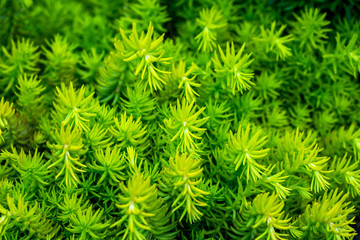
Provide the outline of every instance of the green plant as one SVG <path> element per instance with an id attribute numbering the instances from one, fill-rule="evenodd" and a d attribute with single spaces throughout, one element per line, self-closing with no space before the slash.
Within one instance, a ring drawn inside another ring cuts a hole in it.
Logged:
<path id="1" fill-rule="evenodd" d="M 30 74 L 36 74 L 39 70 L 36 66 L 39 60 L 40 52 L 37 51 L 38 47 L 32 42 L 28 39 L 21 39 L 21 41 L 17 41 L 16 44 L 13 40 L 11 43 L 12 48 L 10 53 L 4 46 L 2 49 L 3 53 L 6 57 L 5 61 L 0 62 L 0 71 L 1 77 L 0 86 L 4 89 L 1 95 L 6 95 L 10 92 L 13 92 L 16 84 L 17 79 L 25 73 Z"/>
<path id="2" fill-rule="evenodd" d="M 266 143 L 266 136 L 260 136 L 261 132 L 259 129 L 256 133 L 250 132 L 250 125 L 247 125 L 245 131 L 240 125 L 236 134 L 235 135 L 230 132 L 229 137 L 228 144 L 226 145 L 227 151 L 229 155 L 227 158 L 235 164 L 235 170 L 238 170 L 242 165 L 242 174 L 245 174 L 248 182 L 250 178 L 255 181 L 262 177 L 263 171 L 267 170 L 264 166 L 257 162 L 266 156 L 270 149 L 267 148 L 263 149 L 263 147 Z"/>
<path id="3" fill-rule="evenodd" d="M 41 83 L 41 81 L 37 79 L 37 76 L 31 75 L 29 79 L 26 75 L 25 75 L 18 78 L 18 85 L 16 86 L 19 92 L 15 94 L 18 96 L 18 103 L 19 107 L 22 111 L 27 117 L 30 122 L 35 125 L 38 123 L 38 117 L 44 113 L 44 101 L 43 103 L 44 97 L 43 92 L 45 91 L 45 87 Z"/>
<path id="4" fill-rule="evenodd" d="M 91 118 L 96 115 L 94 109 L 97 106 L 93 104 L 92 94 L 88 96 L 85 96 L 85 89 L 84 85 L 78 92 L 74 88 L 71 81 L 69 87 L 67 87 L 63 84 L 61 85 L 61 89 L 57 88 L 57 95 L 54 103 L 55 111 L 52 119 L 61 120 L 61 125 L 67 126 L 66 125 L 75 126 L 82 130 L 87 131 L 90 129 L 87 125 Z"/>
<path id="5" fill-rule="evenodd" d="M 43 48 L 44 53 L 47 59 L 45 63 L 46 66 L 44 74 L 44 78 L 48 81 L 49 84 L 54 85 L 60 85 L 62 82 L 67 84 L 70 82 L 75 80 L 76 64 L 78 60 L 76 55 L 72 53 L 74 52 L 75 46 L 76 45 L 68 44 L 67 39 L 57 34 L 52 42 L 46 42 L 50 50 Z"/>
<path id="6" fill-rule="evenodd" d="M 14 116 L 14 112 L 13 105 L 6 101 L 5 103 L 4 98 L 4 96 L 1 100 L 0 105 L 0 126 L 0 142 L 1 144 L 4 143 L 4 138 L 2 134 L 2 129 L 7 129 L 8 125 L 9 124 L 8 119 Z"/>
<path id="7" fill-rule="evenodd" d="M 186 216 L 187 221 L 191 223 L 200 220 L 203 214 L 199 208 L 207 206 L 207 205 L 203 200 L 209 193 L 201 189 L 202 179 L 203 173 L 202 175 L 201 161 L 194 158 L 192 154 L 188 155 L 184 153 L 180 155 L 178 153 L 175 158 L 171 157 L 169 161 L 169 166 L 164 169 L 161 179 L 160 185 L 162 188 L 164 199 L 172 201 L 171 207 L 173 208 L 172 213 L 182 208 L 182 212 L 179 218 L 179 222 Z"/>
<path id="8" fill-rule="evenodd" d="M 60 213 L 57 217 L 62 221 L 66 223 L 70 223 L 70 217 L 75 215 L 79 209 L 82 210 L 88 208 L 89 202 L 87 201 L 83 201 L 83 196 L 82 194 L 79 198 L 76 193 L 71 195 L 67 194 L 63 197 L 63 202 L 57 204 L 58 209 L 59 207 Z"/>
<path id="9" fill-rule="evenodd" d="M 194 153 L 198 152 L 199 148 L 195 141 L 199 139 L 206 129 L 201 127 L 209 119 L 206 117 L 201 119 L 197 119 L 204 110 L 206 108 L 202 108 L 196 112 L 196 107 L 194 100 L 190 104 L 184 101 L 181 104 L 178 100 L 176 108 L 170 105 L 170 110 L 172 115 L 171 118 L 164 120 L 165 126 L 167 131 L 172 137 L 170 141 L 175 141 L 176 139 L 180 139 L 180 142 L 178 146 L 177 150 L 184 152 Z"/>
<path id="10" fill-rule="evenodd" d="M 326 13 L 320 14 L 318 9 L 310 8 L 305 8 L 305 10 L 301 12 L 301 16 L 295 15 L 296 22 L 293 23 L 293 28 L 294 34 L 300 42 L 300 47 L 304 47 L 306 45 L 307 50 L 312 48 L 316 49 L 322 46 L 325 41 L 323 40 L 328 38 L 327 37 L 326 33 L 331 31 L 331 29 L 325 28 L 331 21 L 325 21 Z"/>
<path id="11" fill-rule="evenodd" d="M 160 69 L 160 64 L 166 65 L 171 58 L 163 58 L 164 52 L 162 49 L 163 35 L 156 39 L 153 39 L 154 28 L 150 22 L 146 35 L 142 32 L 139 38 L 137 32 L 136 25 L 137 24 L 133 23 L 133 29 L 131 34 L 128 39 L 126 36 L 124 30 L 120 28 L 120 33 L 123 41 L 116 41 L 115 46 L 122 55 L 123 61 L 127 62 L 131 61 L 135 61 L 136 66 L 135 75 L 136 77 L 141 72 L 141 80 L 144 80 L 145 76 L 147 76 L 147 80 L 144 86 L 149 86 L 151 92 L 154 90 L 161 90 L 162 86 L 166 84 L 164 80 L 162 75 L 171 73 L 167 71 Z"/>
<path id="12" fill-rule="evenodd" d="M 134 1 L 90 0 L 40 0 L 0 0 L 0 239 L 184 239 L 335 239 L 352 240 L 358 232 L 360 181 L 360 97 L 359 75 L 360 69 L 359 20 L 360 6 L 355 0 L 331 1 L 196 0 L 186 1 L 138 0 Z"/>
<path id="13" fill-rule="evenodd" d="M 235 51 L 234 45 L 235 44 L 231 43 L 231 48 L 227 41 L 226 52 L 226 56 L 219 46 L 219 51 L 221 58 L 221 62 L 216 52 L 215 53 L 215 57 L 212 59 L 215 67 L 215 72 L 217 73 L 217 77 L 222 77 L 226 79 L 226 84 L 227 85 L 223 84 L 223 88 L 230 87 L 234 96 L 236 91 L 244 92 L 242 90 L 249 90 L 254 83 L 250 81 L 253 77 L 253 73 L 248 67 L 252 62 L 254 60 L 249 60 L 251 54 L 247 54 L 243 56 L 242 55 L 245 47 L 245 43 L 237 53 Z"/>
<path id="14" fill-rule="evenodd" d="M 254 237 L 257 239 L 261 239 L 263 238 L 275 240 L 280 239 L 286 239 L 286 237 L 289 237 L 289 232 L 296 235 L 293 237 L 299 237 L 299 232 L 291 231 L 296 228 L 290 224 L 291 218 L 286 217 L 283 210 L 284 206 L 284 202 L 278 199 L 276 195 L 270 195 L 268 193 L 258 195 L 248 207 L 246 207 L 244 212 L 241 218 L 235 220 L 232 230 L 235 234 L 239 235 L 245 239 L 250 239 Z"/>
<path id="15" fill-rule="evenodd" d="M 161 199 L 157 197 L 155 185 L 151 185 L 149 177 L 144 179 L 143 174 L 135 174 L 128 182 L 126 187 L 123 183 L 120 184 L 120 188 L 122 192 L 122 195 L 119 194 L 119 204 L 116 205 L 120 210 L 122 214 L 122 218 L 113 224 L 112 227 L 121 227 L 123 224 L 123 230 L 120 230 L 117 235 L 121 235 L 123 239 L 144 239 L 153 236 L 163 240 L 172 235 L 170 232 L 172 230 L 171 225 L 165 226 L 169 220 L 169 216 L 167 213 L 167 206 L 163 204 Z"/>
<path id="16" fill-rule="evenodd" d="M 13 168 L 21 175 L 20 179 L 21 179 L 25 187 L 32 191 L 33 191 L 37 188 L 43 188 L 49 184 L 49 179 L 51 176 L 47 168 L 48 163 L 44 163 L 43 159 L 43 155 L 39 154 L 37 148 L 33 156 L 29 152 L 28 157 L 22 149 L 15 163 L 14 161 Z"/>
<path id="17" fill-rule="evenodd" d="M 44 216 L 39 210 L 37 205 L 29 206 L 29 202 L 24 200 L 24 198 L 21 194 L 18 199 L 15 199 L 9 195 L 7 195 L 7 204 L 8 208 L 3 207 L 5 206 L 0 205 L 1 220 L 0 223 L 0 236 L 11 236 L 11 233 L 6 230 L 8 229 L 13 231 L 17 229 L 27 232 L 28 236 L 35 236 L 41 239 L 46 239 L 46 236 L 52 237 L 56 235 L 60 228 L 60 226 L 53 225 L 53 223 Z"/>
<path id="18" fill-rule="evenodd" d="M 348 208 L 349 202 L 345 202 L 347 195 L 341 196 L 341 192 L 336 189 L 328 194 L 326 194 L 313 204 L 312 206 L 308 205 L 305 212 L 299 219 L 299 225 L 301 222 L 304 226 L 300 228 L 302 229 L 304 238 L 321 238 L 340 239 L 349 238 L 355 235 L 354 231 L 349 225 L 353 222 L 354 218 L 347 219 L 347 216 L 355 210 L 352 207 Z"/>
<path id="19" fill-rule="evenodd" d="M 199 44 L 198 49 L 199 51 L 206 52 L 212 52 L 216 46 L 217 34 L 218 30 L 223 28 L 227 26 L 227 23 L 222 14 L 221 10 L 217 10 L 216 8 L 212 7 L 211 9 L 205 8 L 207 9 L 202 9 L 200 13 L 200 18 L 197 18 L 196 21 L 202 28 L 202 30 L 195 38 Z"/>
<path id="20" fill-rule="evenodd" d="M 290 48 L 285 45 L 293 40 L 293 36 L 291 35 L 285 36 L 283 37 L 281 36 L 284 31 L 286 27 L 286 25 L 282 25 L 279 29 L 280 30 L 276 30 L 276 23 L 275 21 L 271 23 L 271 25 L 270 29 L 265 29 L 264 25 L 260 27 L 261 31 L 260 37 L 256 38 L 257 41 L 262 42 L 266 52 L 268 53 L 272 53 L 276 55 L 276 60 L 280 59 L 282 60 L 292 55 Z"/>
<path id="21" fill-rule="evenodd" d="M 152 97 L 151 99 L 150 93 L 141 87 L 142 86 L 137 85 L 136 88 L 132 89 L 133 88 L 127 88 L 126 94 L 123 94 L 127 97 L 123 99 L 122 100 L 124 104 L 123 107 L 126 112 L 130 114 L 136 118 L 140 118 L 145 121 L 149 121 L 154 120 L 155 116 L 154 114 L 154 110 L 156 107 L 156 102 Z"/>
<path id="22" fill-rule="evenodd" d="M 97 152 L 95 153 L 95 157 L 96 161 L 93 165 L 89 164 L 89 168 L 95 172 L 97 172 L 102 175 L 98 181 L 98 184 L 101 184 L 105 179 L 108 180 L 106 179 L 112 180 L 110 181 L 114 183 L 118 183 L 121 181 L 119 180 L 124 180 L 124 178 L 121 173 L 124 168 L 125 168 L 124 163 L 124 155 L 120 153 L 121 148 L 116 148 L 112 149 L 109 147 L 107 147 L 105 152 L 101 149 Z"/>
<path id="23" fill-rule="evenodd" d="M 133 120 L 133 116 L 131 115 L 128 117 L 125 111 L 121 116 L 120 120 L 115 117 L 114 121 L 114 125 L 110 127 L 110 132 L 115 138 L 120 147 L 125 148 L 129 146 L 134 146 L 140 153 L 144 153 L 147 148 L 149 147 L 149 143 L 147 137 L 147 133 L 146 126 L 142 126 L 141 119 L 139 118 L 135 121 Z"/>
<path id="24" fill-rule="evenodd" d="M 76 127 L 73 131 L 69 126 L 65 128 L 62 124 L 60 131 L 55 130 L 54 137 L 54 144 L 49 143 L 47 144 L 49 148 L 53 151 L 52 164 L 47 168 L 51 168 L 59 165 L 60 169 L 57 173 L 55 179 L 59 178 L 60 176 L 65 175 L 62 181 L 66 184 L 67 187 L 72 187 L 81 182 L 75 172 L 85 172 L 86 165 L 82 164 L 80 157 L 87 152 L 83 147 L 82 140 L 80 132 Z"/>
<path id="25" fill-rule="evenodd" d="M 81 235 L 77 238 L 83 240 L 91 238 L 94 239 L 101 239 L 105 237 L 107 232 L 102 229 L 106 229 L 110 225 L 108 222 L 102 223 L 102 217 L 103 211 L 97 210 L 94 214 L 92 210 L 92 205 L 85 210 L 80 209 L 82 208 L 77 208 L 76 214 L 70 215 L 70 223 L 67 229 L 76 236 Z"/>
<path id="26" fill-rule="evenodd" d="M 192 65 L 186 72 L 186 63 L 181 60 L 180 61 L 177 66 L 173 65 L 172 70 L 173 79 L 179 82 L 179 84 L 178 88 L 183 90 L 182 91 L 181 96 L 187 100 L 189 102 L 190 102 L 196 98 L 194 97 L 198 97 L 200 95 L 195 91 L 195 87 L 197 88 L 201 86 L 201 84 L 195 82 L 196 75 L 191 77 L 192 78 L 188 78 L 189 75 L 193 73 L 193 71 L 194 67 Z"/>

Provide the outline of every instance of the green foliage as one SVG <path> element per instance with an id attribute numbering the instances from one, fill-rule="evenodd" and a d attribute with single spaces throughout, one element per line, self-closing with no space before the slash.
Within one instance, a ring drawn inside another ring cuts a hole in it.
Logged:
<path id="1" fill-rule="evenodd" d="M 297 176 L 304 176 L 300 179 L 307 179 L 306 187 L 310 189 L 316 193 L 329 188 L 330 184 L 328 174 L 332 172 L 331 170 L 327 170 L 329 158 L 325 156 L 321 156 L 320 153 L 322 150 L 318 145 L 317 141 L 314 138 L 311 133 L 305 135 L 305 133 L 301 132 L 297 129 L 295 133 L 286 132 L 286 134 L 279 147 L 279 151 L 283 154 L 284 158 L 281 164 L 286 173 L 292 174 L 291 178 L 297 179 Z M 303 191 L 300 187 L 299 191 Z"/>
<path id="2" fill-rule="evenodd" d="M 171 141 L 180 140 L 177 149 L 182 152 L 194 153 L 196 154 L 200 150 L 196 140 L 199 140 L 206 129 L 200 127 L 208 121 L 208 117 L 203 118 L 199 119 L 198 118 L 205 108 L 202 108 L 198 111 L 196 111 L 196 106 L 194 101 L 189 104 L 185 101 L 182 101 L 182 104 L 178 99 L 176 109 L 174 106 L 170 106 L 170 110 L 172 115 L 171 118 L 164 120 L 166 131 L 171 135 Z"/>
<path id="3" fill-rule="evenodd" d="M 165 239 L 173 234 L 170 233 L 172 229 L 171 225 L 166 225 L 169 220 L 168 210 L 167 205 L 164 205 L 162 200 L 158 198 L 155 185 L 151 184 L 149 178 L 144 178 L 143 174 L 137 174 L 132 176 L 126 186 L 121 182 L 120 187 L 122 194 L 118 195 L 120 203 L 115 205 L 119 208 L 122 214 L 121 219 L 113 224 L 112 227 L 122 227 L 123 230 L 118 231 L 117 235 L 120 235 L 124 239 L 147 239 L 153 235 L 158 239 Z"/>
<path id="4" fill-rule="evenodd" d="M 360 185 L 360 97 L 359 77 L 360 69 L 359 21 L 360 7 L 355 0 L 333 1 L 194 0 L 186 1 L 138 0 L 134 1 L 62 0 L 0 0 L 0 239 L 260 239 L 354 239 L 358 230 Z"/>
<path id="5" fill-rule="evenodd" d="M 97 86 L 96 84 L 97 95 L 99 96 L 100 102 L 111 102 L 113 106 L 120 100 L 120 96 L 121 90 L 125 89 L 127 84 L 131 83 L 133 79 L 132 74 L 129 73 L 130 67 L 128 64 L 124 63 L 121 56 L 119 52 L 111 52 L 109 56 L 105 57 L 104 62 L 105 64 L 101 66 L 98 70 L 99 77 L 96 78 Z"/>
<path id="6" fill-rule="evenodd" d="M 78 60 L 76 55 L 73 54 L 75 47 L 74 45 L 68 44 L 67 39 L 57 34 L 52 42 L 47 42 L 47 44 L 50 49 L 44 47 L 43 50 L 46 57 L 46 61 L 44 63 L 46 66 L 44 73 L 44 77 L 50 85 L 60 85 L 62 82 L 67 84 L 75 79 L 76 64 Z"/>
<path id="7" fill-rule="evenodd" d="M 332 177 L 336 183 L 337 184 L 341 186 L 346 188 L 349 193 L 354 197 L 358 196 L 360 193 L 360 174 L 359 176 L 360 171 L 358 162 L 356 162 L 352 161 L 351 157 L 349 158 L 348 159 L 347 154 L 341 158 L 337 158 L 336 156 L 331 165 L 331 169 L 333 170 Z"/>
<path id="8" fill-rule="evenodd" d="M 48 181 L 51 176 L 47 168 L 48 163 L 44 163 L 43 156 L 39 154 L 37 148 L 32 156 L 30 152 L 27 157 L 22 149 L 15 163 L 14 161 L 13 168 L 20 174 L 20 178 L 25 186 L 28 190 L 33 191 L 37 188 L 44 188 L 44 186 L 49 185 Z"/>
<path id="9" fill-rule="evenodd" d="M 163 85 L 166 84 L 163 78 L 163 75 L 171 73 L 170 72 L 160 69 L 160 65 L 166 65 L 171 58 L 163 58 L 164 51 L 162 49 L 162 45 L 164 34 L 157 39 L 153 39 L 154 28 L 150 22 L 146 35 L 142 31 L 140 37 L 138 36 L 137 31 L 136 25 L 137 24 L 133 23 L 133 29 L 131 34 L 128 39 L 126 36 L 124 30 L 120 28 L 120 33 L 123 41 L 118 41 L 114 44 L 118 51 L 120 51 L 122 57 L 125 62 L 135 61 L 136 70 L 135 71 L 135 77 L 141 72 L 141 80 L 144 80 L 145 76 L 147 78 L 145 86 L 149 86 L 151 92 L 155 90 L 161 90 Z"/>
<path id="10" fill-rule="evenodd" d="M 350 238 L 355 235 L 354 229 L 349 226 L 354 222 L 354 218 L 348 218 L 348 215 L 354 211 L 354 207 L 347 207 L 350 202 L 346 202 L 347 194 L 343 195 L 336 188 L 335 190 L 319 198 L 318 201 L 315 201 L 312 206 L 308 205 L 306 209 L 304 214 L 300 217 L 298 221 L 302 226 L 300 229 L 303 231 L 303 238 L 312 238 L 339 239 L 343 239 Z"/>
<path id="11" fill-rule="evenodd" d="M 269 98 L 276 99 L 279 95 L 279 91 L 281 87 L 282 82 L 281 79 L 277 79 L 277 75 L 274 73 L 269 74 L 268 72 L 263 72 L 257 77 L 256 82 L 255 89 L 258 93 L 259 96 L 266 100 Z"/>
<path id="12" fill-rule="evenodd" d="M 156 103 L 155 99 L 151 98 L 150 93 L 141 87 L 137 85 L 135 89 L 127 88 L 126 94 L 124 94 L 126 98 L 122 99 L 123 103 L 123 107 L 126 112 L 130 114 L 136 118 L 140 118 L 145 121 L 149 121 L 154 120 L 155 116 L 153 112 L 156 107 Z"/>
<path id="13" fill-rule="evenodd" d="M 327 37 L 326 33 L 332 30 L 325 27 L 331 22 L 325 20 L 326 14 L 324 12 L 321 16 L 318 9 L 310 8 L 305 8 L 305 10 L 301 12 L 301 16 L 295 15 L 296 22 L 293 23 L 293 30 L 294 34 L 297 38 L 297 41 L 300 41 L 300 47 L 306 46 L 307 49 L 311 50 L 312 48 L 316 49 L 322 46 L 325 41 L 324 41 Z"/>
<path id="14" fill-rule="evenodd" d="M 58 172 L 57 170 L 55 179 L 59 178 L 60 176 L 64 175 L 62 182 L 65 181 L 66 186 L 70 188 L 81 182 L 75 172 L 85 172 L 86 165 L 83 164 L 80 157 L 87 152 L 83 147 L 82 140 L 80 131 L 75 127 L 72 131 L 70 127 L 65 128 L 62 124 L 60 132 L 56 130 L 54 134 L 54 144 L 49 143 L 47 144 L 49 148 L 53 151 L 52 158 L 52 164 L 48 168 L 56 167 L 60 168 Z"/>
<path id="15" fill-rule="evenodd" d="M 125 180 L 121 171 L 125 168 L 124 163 L 124 155 L 120 153 L 121 148 L 116 148 L 112 149 L 108 146 L 104 154 L 104 151 L 100 149 L 99 151 L 95 153 L 95 156 L 96 162 L 92 165 L 89 164 L 89 169 L 93 170 L 94 172 L 98 172 L 101 176 L 99 180 L 98 179 L 98 184 L 101 184 L 104 180 L 109 178 L 110 182 L 115 183 L 119 183 L 121 179 L 122 180 Z"/>
<path id="16" fill-rule="evenodd" d="M 92 126 L 92 127 L 90 131 L 84 133 L 83 136 L 83 141 L 84 147 L 88 149 L 88 152 L 91 156 L 95 151 L 103 149 L 112 144 L 110 142 L 111 138 L 108 133 L 107 129 L 104 129 L 102 124 L 97 123 Z"/>
<path id="17" fill-rule="evenodd" d="M 30 129 L 23 115 L 19 114 L 13 107 L 13 103 L 10 104 L 8 101 L 4 102 L 5 98 L 3 97 L 0 102 L 0 146 L 5 149 L 9 148 L 13 144 L 17 144 L 21 146 L 28 144 L 34 140 L 29 136 L 30 132 Z"/>
<path id="18" fill-rule="evenodd" d="M 285 203 L 279 199 L 276 195 L 269 195 L 269 193 L 257 195 L 251 204 L 245 208 L 244 212 L 240 217 L 236 219 L 234 223 L 234 227 L 232 227 L 232 231 L 236 234 L 240 236 L 244 239 L 262 239 L 264 238 L 274 240 L 283 239 L 287 239 L 291 230 L 295 228 L 291 224 L 291 218 L 288 218 L 283 210 Z"/>
<path id="19" fill-rule="evenodd" d="M 354 34 L 348 43 L 346 45 L 346 39 L 341 40 L 340 34 L 337 32 L 336 41 L 336 47 L 334 53 L 325 53 L 323 58 L 328 58 L 332 64 L 334 73 L 337 74 L 338 70 L 338 65 L 334 62 L 342 61 L 346 64 L 340 65 L 339 68 L 347 73 L 352 75 L 356 78 L 358 73 L 360 70 L 360 60 L 359 56 L 360 52 L 360 47 L 357 46 L 357 42 L 358 34 Z"/>
<path id="20" fill-rule="evenodd" d="M 189 102 L 192 102 L 195 98 L 199 96 L 199 95 L 195 90 L 195 88 L 197 88 L 201 86 L 201 84 L 195 82 L 196 75 L 191 77 L 192 78 L 187 77 L 191 74 L 193 74 L 194 68 L 194 66 L 191 66 L 186 72 L 186 63 L 181 60 L 180 61 L 175 68 L 173 64 L 172 71 L 172 76 L 173 80 L 178 81 L 179 83 L 178 89 L 182 89 L 181 97 L 185 99 Z"/>
<path id="21" fill-rule="evenodd" d="M 55 98 L 54 106 L 56 110 L 53 115 L 53 120 L 61 120 L 61 125 L 67 126 L 65 125 L 75 126 L 84 131 L 89 131 L 89 127 L 87 125 L 91 118 L 95 116 L 94 109 L 97 106 L 92 103 L 92 94 L 88 96 L 85 96 L 85 88 L 84 86 L 76 92 L 71 81 L 69 87 L 67 87 L 63 84 L 61 85 L 61 89 L 57 87 L 56 100 Z"/>
<path id="22" fill-rule="evenodd" d="M 125 16 L 117 20 L 117 27 L 126 29 L 129 28 L 129 24 L 131 26 L 132 22 L 135 22 L 140 29 L 145 31 L 148 27 L 148 23 L 151 22 L 154 26 L 157 31 L 166 32 L 167 30 L 163 25 L 170 20 L 170 19 L 166 10 L 166 6 L 160 4 L 160 0 L 137 0 L 128 4 L 129 11 L 124 14 Z"/>
<path id="23" fill-rule="evenodd" d="M 79 62 L 82 68 L 78 69 L 79 74 L 81 75 L 81 78 L 85 83 L 94 82 L 97 76 L 98 69 L 102 64 L 103 59 L 104 55 L 104 51 L 99 54 L 97 53 L 95 48 L 91 48 L 91 53 L 86 52 L 88 51 L 83 51 L 81 55 L 82 62 Z"/>
<path id="24" fill-rule="evenodd" d="M 4 142 L 4 138 L 2 133 L 2 129 L 7 129 L 9 125 L 9 119 L 13 117 L 15 112 L 13 108 L 13 104 L 10 104 L 8 101 L 4 102 L 4 96 L 1 100 L 0 105 L 0 143 L 3 144 Z"/>
<path id="25" fill-rule="evenodd" d="M 248 67 L 252 62 L 254 60 L 249 60 L 251 54 L 242 55 L 245 47 L 245 43 L 237 53 L 235 51 L 234 45 L 235 44 L 231 43 L 231 48 L 228 41 L 227 43 L 226 50 L 226 56 L 219 45 L 219 50 L 221 61 L 218 57 L 217 53 L 215 51 L 215 57 L 212 59 L 214 64 L 217 77 L 226 79 L 226 85 L 222 84 L 224 89 L 228 87 L 232 88 L 232 92 L 235 96 L 235 91 L 240 91 L 241 93 L 245 90 L 249 90 L 254 84 L 251 80 L 253 77 L 253 73 Z"/>
<path id="26" fill-rule="evenodd" d="M 289 109 L 290 114 L 291 118 L 290 121 L 292 125 L 296 128 L 298 128 L 301 130 L 305 130 L 311 122 L 312 120 L 310 116 L 311 112 L 308 108 L 308 106 L 303 106 L 298 103 L 297 105 L 293 106 L 293 108 Z M 331 128 L 327 125 L 332 124 L 331 122 L 326 120 L 328 115 L 325 115 L 325 113 L 321 113 L 320 117 L 324 120 L 320 120 L 318 129 L 323 133 L 322 129 L 327 129 Z M 329 124 L 325 124 L 326 121 Z"/>
<path id="27" fill-rule="evenodd" d="M 1 95 L 4 95 L 14 91 L 17 79 L 25 73 L 30 74 L 36 74 L 39 70 L 36 66 L 39 60 L 40 52 L 37 51 L 38 47 L 32 42 L 28 39 L 23 39 L 20 41 L 15 42 L 13 40 L 11 43 L 12 48 L 10 53 L 5 47 L 2 48 L 4 56 L 6 57 L 2 63 L 0 60 L 0 85 L 3 90 Z"/>
<path id="28" fill-rule="evenodd" d="M 34 236 L 39 239 L 43 239 L 52 238 L 59 231 L 60 227 L 55 225 L 51 221 L 46 218 L 40 210 L 37 205 L 29 206 L 29 202 L 24 200 L 24 198 L 21 194 L 18 199 L 15 199 L 9 195 L 7 195 L 7 203 L 8 209 L 0 204 L 0 213 L 2 214 L 0 224 L 0 235 L 1 237 L 5 235 L 5 238 L 10 237 L 12 232 L 16 232 L 18 229 L 29 237 Z"/>
<path id="29" fill-rule="evenodd" d="M 160 185 L 165 198 L 172 202 L 171 207 L 173 208 L 172 213 L 179 209 L 183 210 L 178 220 L 181 221 L 186 215 L 186 220 L 191 223 L 200 220 L 203 214 L 200 208 L 208 205 L 202 200 L 210 193 L 201 189 L 203 173 L 203 169 L 201 166 L 201 160 L 196 160 L 191 154 L 187 156 L 187 153 L 179 154 L 177 153 L 174 159 L 172 156 L 169 161 L 169 166 L 164 169 L 161 179 Z"/>
<path id="30" fill-rule="evenodd" d="M 146 126 L 142 126 L 141 119 L 139 118 L 135 121 L 133 120 L 133 116 L 131 115 L 128 117 L 125 111 L 121 116 L 119 122 L 119 119 L 115 117 L 114 121 L 114 125 L 110 127 L 110 131 L 112 135 L 113 135 L 117 142 L 120 147 L 125 148 L 129 146 L 134 146 L 139 153 L 144 153 L 147 148 L 149 147 L 149 143 L 147 137 L 147 133 Z"/>
<path id="31" fill-rule="evenodd" d="M 248 182 L 250 178 L 254 181 L 256 181 L 263 176 L 261 176 L 266 169 L 264 166 L 257 162 L 265 157 L 268 153 L 270 149 L 267 148 L 263 149 L 263 146 L 267 143 L 266 136 L 261 136 L 261 130 L 255 131 L 257 132 L 250 131 L 250 125 L 247 125 L 246 129 L 243 129 L 241 124 L 236 134 L 231 133 L 230 131 L 228 143 L 226 146 L 229 156 L 226 158 L 235 164 L 235 170 L 239 170 L 240 166 L 244 166 L 242 171 L 246 176 Z"/>
<path id="32" fill-rule="evenodd" d="M 74 215 L 70 215 L 70 223 L 68 228 L 67 226 L 67 230 L 74 234 L 77 238 L 83 240 L 91 238 L 92 239 L 103 239 L 106 235 L 106 231 L 102 230 L 106 228 L 110 225 L 108 222 L 103 223 L 101 222 L 103 217 L 103 211 L 97 210 L 94 214 L 91 206 L 84 210 L 79 207 Z"/>
<path id="33" fill-rule="evenodd" d="M 18 91 L 16 94 L 18 98 L 18 103 L 19 107 L 26 116 L 31 123 L 36 125 L 39 121 L 38 116 L 44 113 L 44 101 L 43 103 L 44 95 L 42 94 L 45 90 L 45 87 L 41 84 L 41 80 L 38 80 L 36 75 L 31 75 L 29 78 L 25 75 L 18 78 L 18 83 L 17 87 Z"/>
<path id="34" fill-rule="evenodd" d="M 75 193 L 70 196 L 67 193 L 64 197 L 62 203 L 58 203 L 57 206 L 59 208 L 60 212 L 58 218 L 62 221 L 66 223 L 70 223 L 70 217 L 74 216 L 77 212 L 79 210 L 83 211 L 84 210 L 88 207 L 89 203 L 88 201 L 84 202 L 83 199 L 83 195 L 82 195 L 78 198 L 77 194 Z"/>
<path id="35" fill-rule="evenodd" d="M 265 29 L 264 25 L 260 27 L 261 31 L 261 32 L 260 36 L 255 40 L 257 41 L 261 43 L 262 43 L 263 47 L 266 52 L 266 53 L 270 53 L 275 54 L 276 58 L 276 60 L 280 59 L 283 60 L 292 55 L 290 48 L 285 45 L 292 41 L 293 41 L 293 39 L 292 35 L 288 35 L 283 37 L 281 36 L 284 31 L 286 27 L 286 25 L 281 25 L 280 30 L 276 30 L 276 23 L 275 21 L 271 23 L 271 25 L 270 29 Z"/>
<path id="36" fill-rule="evenodd" d="M 200 18 L 196 18 L 196 23 L 203 29 L 195 38 L 199 44 L 198 51 L 207 52 L 211 52 L 216 48 L 217 35 L 219 31 L 227 26 L 227 23 L 221 11 L 216 9 L 214 6 L 210 9 L 206 8 L 201 10 L 200 14 Z"/>

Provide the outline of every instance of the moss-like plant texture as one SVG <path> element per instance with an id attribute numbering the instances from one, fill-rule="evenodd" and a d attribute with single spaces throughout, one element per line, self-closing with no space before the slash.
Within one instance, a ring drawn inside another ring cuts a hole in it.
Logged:
<path id="1" fill-rule="evenodd" d="M 273 240 L 296 239 L 330 239 L 343 240 L 355 238 L 360 217 L 360 6 L 356 0 L 335 1 L 213 0 L 166 1 L 162 0 L 0 0 L 0 239 L 74 239 L 187 240 L 218 239 Z"/>

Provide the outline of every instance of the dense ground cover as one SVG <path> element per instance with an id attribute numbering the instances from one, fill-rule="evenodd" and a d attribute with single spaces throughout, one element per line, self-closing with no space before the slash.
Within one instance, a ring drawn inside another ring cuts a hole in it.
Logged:
<path id="1" fill-rule="evenodd" d="M 359 214 L 360 176 L 360 102 L 359 74 L 360 70 L 360 8 L 356 1 L 243 1 L 203 0 L 181 1 L 141 0 L 134 1 L 92 0 L 37 0 L 0 0 L 0 153 L 0 239 L 351 239 L 356 235 L 355 224 Z"/>

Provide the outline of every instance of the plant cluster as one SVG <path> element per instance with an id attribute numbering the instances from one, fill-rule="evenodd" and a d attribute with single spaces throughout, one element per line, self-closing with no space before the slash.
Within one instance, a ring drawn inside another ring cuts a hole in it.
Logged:
<path id="1" fill-rule="evenodd" d="M 359 85 L 360 63 L 360 9 L 355 0 L 337 1 L 190 0 L 186 1 L 136 0 L 132 1 L 18 0 L 0 0 L 0 179 L 0 239 L 272 239 L 353 239 L 357 234 L 356 223 L 360 213 L 360 91 Z"/>

